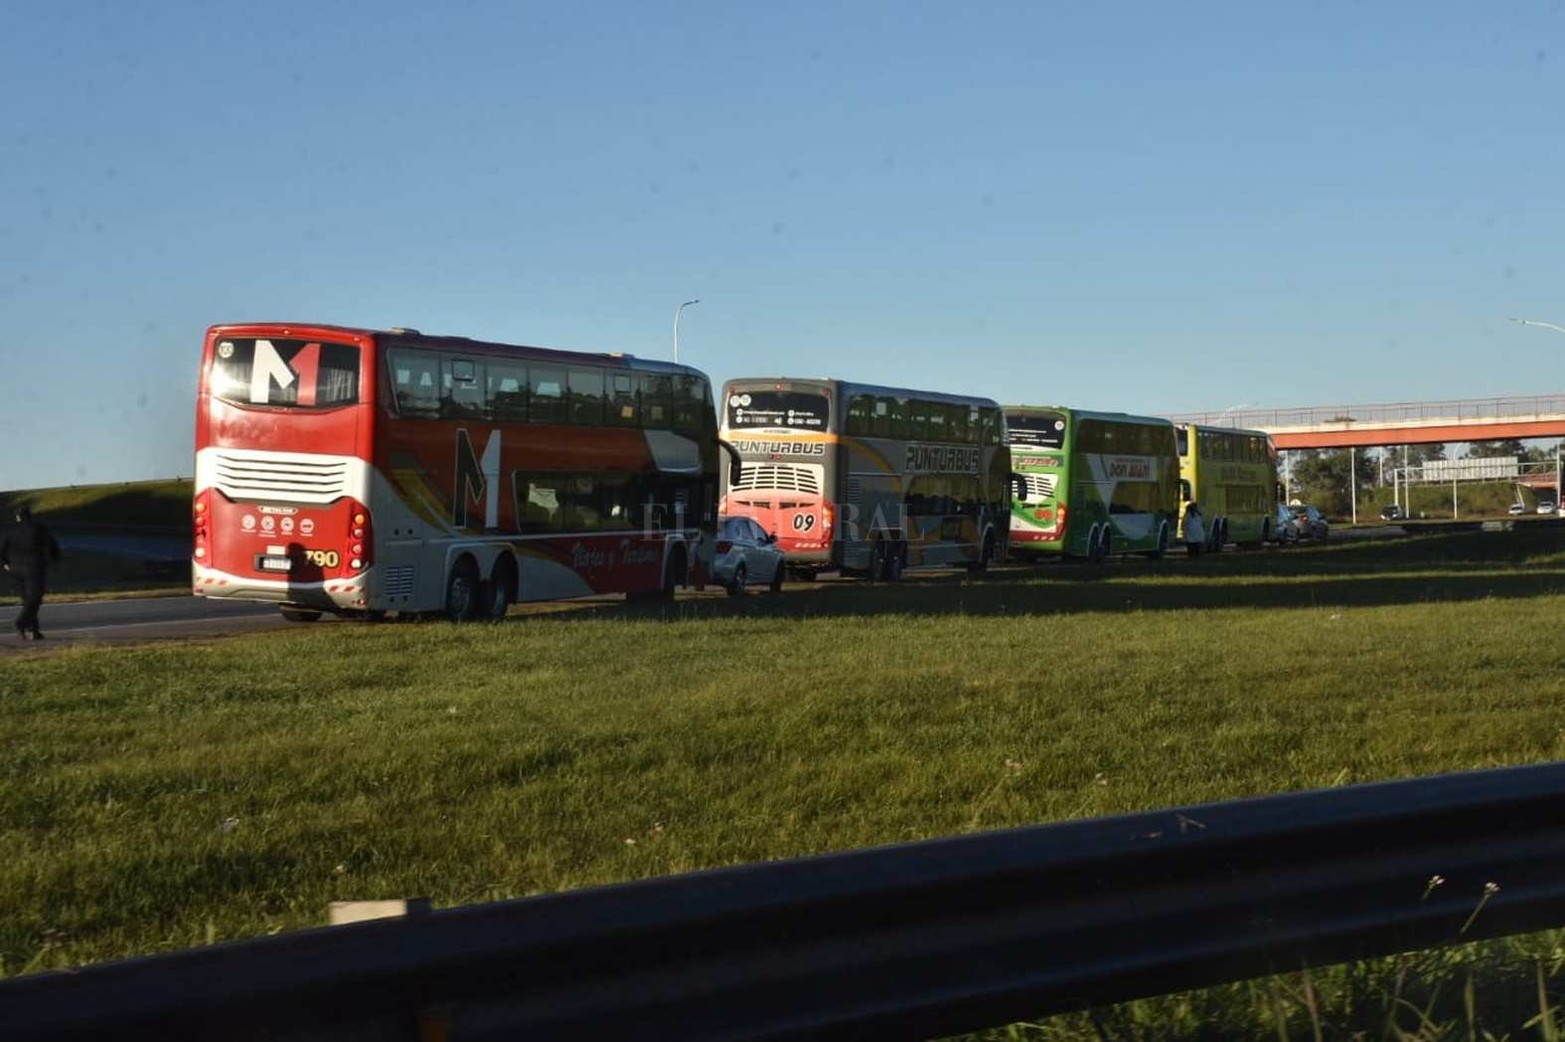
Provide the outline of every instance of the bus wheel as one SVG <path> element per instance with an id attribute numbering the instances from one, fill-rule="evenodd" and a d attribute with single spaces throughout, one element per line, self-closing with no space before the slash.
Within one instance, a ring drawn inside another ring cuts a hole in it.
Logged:
<path id="1" fill-rule="evenodd" d="M 683 547 L 676 547 L 670 554 L 664 573 L 662 586 L 657 592 L 657 599 L 665 601 L 673 601 L 678 587 L 683 583 L 685 576 L 685 559 Z"/>
<path id="2" fill-rule="evenodd" d="M 994 539 L 992 531 L 986 531 L 983 540 L 979 558 L 974 562 L 969 563 L 968 571 L 974 574 L 986 572 L 994 556 Z"/>
<path id="3" fill-rule="evenodd" d="M 1160 524 L 1158 532 L 1156 548 L 1145 555 L 1150 559 L 1157 560 L 1164 558 L 1169 545 L 1169 532 L 1167 524 Z"/>
<path id="4" fill-rule="evenodd" d="M 745 565 L 741 562 L 736 567 L 731 580 L 727 587 L 727 591 L 730 596 L 737 597 L 744 596 L 747 591 L 747 579 Z"/>
<path id="5" fill-rule="evenodd" d="M 323 616 L 321 611 L 283 606 L 278 609 L 282 617 L 286 620 L 293 623 L 309 623 L 317 621 Z"/>
<path id="6" fill-rule="evenodd" d="M 897 582 L 901 580 L 905 565 L 903 548 L 899 542 L 892 540 L 883 540 L 878 544 L 881 551 L 877 562 L 881 579 L 887 582 Z"/>
<path id="7" fill-rule="evenodd" d="M 476 567 L 471 559 L 464 557 L 455 564 L 448 580 L 445 602 L 445 615 L 451 622 L 467 622 L 474 619 L 479 609 L 481 591 Z"/>
<path id="8" fill-rule="evenodd" d="M 1112 535 L 1111 530 L 1108 525 L 1104 525 L 1101 531 L 1098 547 L 1098 563 L 1103 563 L 1108 559 L 1112 552 Z"/>
<path id="9" fill-rule="evenodd" d="M 496 564 L 486 590 L 485 606 L 487 617 L 495 622 L 506 618 L 509 607 L 515 600 L 515 569 L 509 557 L 502 557 Z"/>

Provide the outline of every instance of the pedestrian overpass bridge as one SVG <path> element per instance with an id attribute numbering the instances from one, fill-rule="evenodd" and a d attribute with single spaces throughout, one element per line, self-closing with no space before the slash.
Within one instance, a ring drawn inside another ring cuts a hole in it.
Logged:
<path id="1" fill-rule="evenodd" d="M 1565 392 L 1551 395 L 1401 403 L 1270 409 L 1230 409 L 1219 412 L 1173 415 L 1174 422 L 1254 429 L 1268 432 L 1279 450 L 1317 449 L 1520 439 L 1565 438 Z"/>

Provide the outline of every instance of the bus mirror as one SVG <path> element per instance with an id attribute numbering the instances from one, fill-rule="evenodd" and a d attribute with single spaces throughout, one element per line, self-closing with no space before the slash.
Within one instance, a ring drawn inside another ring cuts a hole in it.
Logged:
<path id="1" fill-rule="evenodd" d="M 717 439 L 719 445 L 729 456 L 728 478 L 727 483 L 730 488 L 737 487 L 742 481 L 742 459 L 736 448 L 725 439 Z"/>

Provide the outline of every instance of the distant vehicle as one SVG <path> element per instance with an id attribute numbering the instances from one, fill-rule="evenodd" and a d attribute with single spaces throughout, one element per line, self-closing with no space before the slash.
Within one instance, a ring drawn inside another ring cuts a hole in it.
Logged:
<path id="1" fill-rule="evenodd" d="M 1273 525 L 1274 538 L 1279 546 L 1284 546 L 1297 543 L 1301 538 L 1299 525 L 1295 519 L 1291 510 L 1286 504 L 1278 503 L 1276 510 L 1276 515 Z"/>
<path id="2" fill-rule="evenodd" d="M 1277 455 L 1270 437 L 1265 431 L 1216 427 L 1182 423 L 1175 425 L 1181 480 L 1187 484 L 1188 496 L 1199 504 L 1205 528 L 1207 552 L 1219 552 L 1227 542 L 1256 546 L 1272 539 L 1278 495 Z M 1181 541 L 1189 542 L 1188 533 L 1180 532 Z"/>
<path id="3" fill-rule="evenodd" d="M 1020 484 L 1011 519 L 1011 548 L 1019 556 L 1061 555 L 1097 563 L 1114 554 L 1139 553 L 1160 558 L 1177 540 L 1180 515 L 1179 461 L 1173 424 L 1164 418 L 1046 406 L 1005 406 L 1005 421 L 1012 459 Z"/>
<path id="4" fill-rule="evenodd" d="M 753 519 L 746 517 L 722 517 L 719 524 L 713 568 L 714 581 L 725 587 L 731 596 L 744 596 L 751 581 L 767 583 L 773 593 L 781 591 L 785 573 L 785 555 L 777 546 L 777 538 L 766 532 Z"/>
<path id="5" fill-rule="evenodd" d="M 755 377 L 730 379 L 724 387 L 722 437 L 734 446 L 743 470 L 724 481 L 720 514 L 750 517 L 776 536 L 793 572 L 808 575 L 831 570 L 896 582 L 907 567 L 962 566 L 979 573 L 1006 554 L 1011 509 L 1010 458 L 1000 406 L 991 399 L 851 383 L 832 379 Z"/>
<path id="6" fill-rule="evenodd" d="M 1510 505 L 1508 509 L 1508 513 L 1514 516 L 1527 513 L 1525 503 L 1517 502 Z"/>
<path id="7" fill-rule="evenodd" d="M 1390 504 L 1383 507 L 1380 512 L 1380 519 L 1387 521 L 1395 521 L 1405 519 L 1405 513 L 1399 505 L 1395 504 Z"/>
<path id="8" fill-rule="evenodd" d="M 1557 505 L 1554 501 L 1544 500 L 1540 500 L 1537 505 L 1536 509 L 1536 513 L 1542 515 L 1550 515 L 1556 513 Z"/>
<path id="9" fill-rule="evenodd" d="M 1329 524 L 1322 514 L 1314 506 L 1305 504 L 1289 507 L 1299 527 L 1301 538 L 1320 541 L 1326 540 L 1329 533 Z"/>

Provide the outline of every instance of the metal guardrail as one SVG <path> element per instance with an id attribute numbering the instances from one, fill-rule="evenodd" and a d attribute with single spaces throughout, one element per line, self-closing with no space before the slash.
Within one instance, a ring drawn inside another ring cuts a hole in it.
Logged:
<path id="1" fill-rule="evenodd" d="M 1269 430 L 1331 427 L 1335 425 L 1382 425 L 1402 423 L 1426 424 L 1444 422 L 1456 424 L 1481 422 L 1487 420 L 1521 420 L 1565 417 L 1565 393 L 1547 395 L 1398 403 L 1321 406 L 1273 409 L 1232 409 L 1215 412 L 1183 414 L 1170 417 L 1172 421 Z"/>
<path id="2" fill-rule="evenodd" d="M 923 1038 L 1202 985 L 1565 923 L 1565 763 L 1293 794 L 994 833 L 713 871 L 286 935 L 0 982 L 0 1030 L 7 1038 L 444 1040 L 582 1037 L 657 1039 Z"/>

